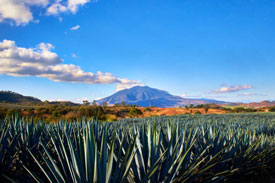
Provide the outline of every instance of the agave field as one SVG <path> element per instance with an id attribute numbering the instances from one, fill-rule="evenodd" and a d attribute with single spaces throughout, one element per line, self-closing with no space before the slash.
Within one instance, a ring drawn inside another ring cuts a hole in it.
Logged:
<path id="1" fill-rule="evenodd" d="M 155 183 L 160 182 L 164 183 L 173 182 L 275 182 L 275 113 L 268 114 L 233 114 L 211 115 L 187 115 L 167 117 L 161 117 L 134 119 L 127 119 L 116 122 L 98 122 L 94 120 L 88 121 L 84 119 L 72 122 L 64 121 L 48 124 L 41 121 L 34 121 L 30 118 L 21 118 L 16 116 L 0 121 L 0 182 L 30 182 L 73 183 L 105 183 L 109 182 L 116 183 Z"/>

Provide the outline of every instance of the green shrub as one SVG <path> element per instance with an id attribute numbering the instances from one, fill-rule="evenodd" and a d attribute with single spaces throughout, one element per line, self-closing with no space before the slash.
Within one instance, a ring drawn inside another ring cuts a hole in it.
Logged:
<path id="1" fill-rule="evenodd" d="M 149 112 L 153 110 L 149 107 L 146 107 L 144 110 L 144 112 Z"/>
<path id="2" fill-rule="evenodd" d="M 132 117 L 136 117 L 142 115 L 143 115 L 142 111 L 134 107 L 132 107 L 129 113 L 129 116 Z"/>
<path id="3" fill-rule="evenodd" d="M 201 112 L 199 111 L 195 111 L 194 115 L 195 114 L 201 114 Z"/>
<path id="4" fill-rule="evenodd" d="M 268 108 L 268 111 L 271 112 L 275 112 L 275 106 Z"/>

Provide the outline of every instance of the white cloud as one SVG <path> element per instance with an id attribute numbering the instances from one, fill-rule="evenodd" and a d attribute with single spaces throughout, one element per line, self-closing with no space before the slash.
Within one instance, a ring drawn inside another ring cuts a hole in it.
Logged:
<path id="1" fill-rule="evenodd" d="M 86 97 L 81 97 L 83 98 L 78 98 L 77 97 L 76 102 L 81 103 L 83 103 L 84 100 L 90 101 L 91 100 Z"/>
<path id="2" fill-rule="evenodd" d="M 91 1 L 89 0 L 68 0 L 68 5 L 67 5 L 69 10 L 73 13 L 77 13 L 76 12 L 79 6 L 82 6 Z"/>
<path id="3" fill-rule="evenodd" d="M 63 60 L 55 53 L 51 51 L 54 47 L 48 43 L 41 43 L 35 48 L 29 48 L 17 47 L 14 41 L 7 40 L 3 40 L 0 44 L 0 74 L 5 74 L 15 76 L 29 76 L 44 77 L 57 82 L 85 83 L 90 84 L 109 84 L 116 83 L 118 88 L 128 87 L 141 84 L 141 82 L 122 78 L 118 78 L 110 73 L 103 73 L 99 71 L 95 74 L 91 72 L 87 72 L 83 71 L 80 67 L 72 64 L 62 64 Z"/>
<path id="4" fill-rule="evenodd" d="M 0 3 L 0 22 L 2 22 L 5 20 L 12 20 L 13 23 L 14 21 L 16 25 L 24 25 L 30 22 L 31 21 L 33 21 L 33 15 L 30 8 L 33 6 L 41 7 L 43 8 L 47 6 L 49 2 L 48 0 L 1 0 Z"/>
<path id="5" fill-rule="evenodd" d="M 240 91 L 248 89 L 251 89 L 252 87 L 253 86 L 249 85 L 245 84 L 247 85 L 234 85 L 227 87 L 225 86 L 217 90 L 212 91 L 209 93 L 215 94 L 224 93 L 228 93 Z"/>
<path id="6" fill-rule="evenodd" d="M 70 30 L 73 30 L 71 31 L 79 29 L 81 27 L 78 25 L 75 26 L 70 28 Z"/>
<path id="7" fill-rule="evenodd" d="M 115 89 L 116 92 L 122 90 L 134 87 L 135 86 L 144 86 L 144 84 L 140 83 L 134 83 L 126 84 L 118 83 L 116 86 L 116 91 Z"/>
<path id="8" fill-rule="evenodd" d="M 119 79 L 119 83 L 117 83 L 116 88 L 116 92 L 121 90 L 131 88 L 135 86 L 144 86 L 144 84 L 138 81 L 134 81 L 127 79 Z"/>
<path id="9" fill-rule="evenodd" d="M 68 12 L 70 12 L 74 14 L 76 13 L 79 7 L 84 5 L 89 2 L 91 1 L 89 0 L 67 0 L 69 1 L 56 0 L 56 2 L 52 4 L 52 5 L 48 7 L 47 12 L 48 15 L 57 15 L 61 13 Z"/>
<path id="10" fill-rule="evenodd" d="M 49 51 L 54 48 L 51 44 L 40 43 L 36 48 L 30 48 L 28 49 L 16 46 L 14 41 L 7 40 L 3 40 L 3 42 L 0 42 L 0 58 L 1 62 L 0 63 L 2 67 L 0 70 L 2 70 L 6 68 L 4 67 L 8 67 L 8 69 L 14 70 L 16 66 L 22 66 L 26 67 L 37 66 L 47 66 L 57 64 L 62 62 L 62 58 L 58 57 L 56 53 Z"/>
<path id="11" fill-rule="evenodd" d="M 66 6 L 62 6 L 64 5 L 60 4 L 60 1 L 57 1 L 57 2 L 53 4 L 49 7 L 47 9 L 47 15 L 58 15 L 60 13 L 66 12 L 68 10 Z"/>
<path id="12" fill-rule="evenodd" d="M 59 98 L 55 99 L 48 99 L 48 101 L 53 102 L 60 102 L 69 101 L 67 100 L 62 98 Z"/>
<path id="13" fill-rule="evenodd" d="M 87 3 L 91 1 L 89 0 L 0 0 L 0 23 L 3 22 L 8 22 L 12 24 L 21 25 L 25 25 L 32 21 L 35 22 L 39 22 L 39 20 L 34 20 L 34 16 L 32 10 L 33 7 L 38 7 L 42 14 L 51 15 L 58 15 L 65 12 L 71 13 L 75 14 L 78 11 L 79 7 L 83 6 Z M 60 17 L 59 20 L 61 20 Z"/>

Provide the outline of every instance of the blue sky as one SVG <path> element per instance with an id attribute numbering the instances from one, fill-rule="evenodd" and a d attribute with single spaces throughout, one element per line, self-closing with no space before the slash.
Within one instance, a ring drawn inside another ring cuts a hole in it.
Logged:
<path id="1" fill-rule="evenodd" d="M 44 100 L 71 100 L 79 103 L 84 99 L 94 100 L 113 94 L 116 90 L 137 85 L 144 85 L 165 90 L 172 94 L 190 98 L 214 98 L 218 100 L 248 102 L 252 101 L 275 100 L 275 79 L 274 75 L 275 65 L 275 2 L 271 0 L 208 0 L 103 0 L 94 1 L 84 0 L 38 0 L 34 2 L 27 0 L 2 0 L 0 6 L 0 90 L 11 90 L 26 95 L 34 96 Z"/>

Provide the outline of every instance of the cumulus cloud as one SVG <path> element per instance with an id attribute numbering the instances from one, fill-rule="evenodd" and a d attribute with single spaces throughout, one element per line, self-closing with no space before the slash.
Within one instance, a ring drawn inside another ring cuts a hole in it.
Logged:
<path id="1" fill-rule="evenodd" d="M 230 87 L 225 86 L 217 90 L 216 90 L 209 92 L 212 94 L 227 93 L 236 92 L 248 89 L 251 89 L 252 87 L 253 86 L 249 85 L 245 84 L 247 85 L 236 85 L 228 86 Z"/>
<path id="2" fill-rule="evenodd" d="M 56 2 L 47 8 L 47 15 L 59 15 L 57 14 L 65 12 L 69 9 L 67 7 L 61 4 L 60 5 L 60 1 L 56 1 Z"/>
<path id="3" fill-rule="evenodd" d="M 14 21 L 16 25 L 24 25 L 33 20 L 33 15 L 30 8 L 33 6 L 41 7 L 44 8 L 48 5 L 49 1 L 47 0 L 1 0 L 0 3 L 0 22 L 2 22 L 5 20 L 10 20 Z"/>
<path id="4" fill-rule="evenodd" d="M 84 5 L 89 2 L 91 1 L 89 0 L 67 0 L 69 1 L 56 0 L 56 2 L 52 4 L 52 5 L 48 7 L 47 12 L 48 15 L 57 15 L 64 12 L 70 12 L 74 14 L 76 13 L 79 7 Z"/>
<path id="5" fill-rule="evenodd" d="M 109 84 L 116 83 L 118 88 L 128 87 L 141 84 L 141 82 L 117 77 L 110 73 L 103 73 L 99 71 L 97 73 L 87 72 L 83 71 L 80 66 L 75 65 L 71 64 L 63 64 L 63 59 L 58 56 L 57 54 L 52 51 L 54 48 L 52 44 L 46 43 L 41 43 L 35 48 L 25 48 L 16 46 L 15 42 L 10 40 L 3 40 L 0 44 L 0 74 L 5 74 L 13 76 L 27 76 L 44 77 L 57 82 L 85 83 L 90 84 Z"/>
<path id="6" fill-rule="evenodd" d="M 121 82 L 117 83 L 116 88 L 116 92 L 121 90 L 131 88 L 135 86 L 144 86 L 144 84 L 138 81 L 138 82 L 126 79 L 120 79 L 120 81 Z"/>
<path id="7" fill-rule="evenodd" d="M 81 27 L 78 25 L 75 26 L 70 28 L 70 30 L 73 30 L 71 31 L 79 29 Z"/>
<path id="8" fill-rule="evenodd" d="M 91 1 L 89 0 L 0 0 L 0 22 L 9 22 L 13 24 L 20 25 L 25 25 L 31 21 L 38 22 L 40 21 L 38 20 L 34 20 L 34 16 L 32 10 L 33 7 L 38 7 L 42 14 L 51 15 L 58 15 L 65 12 L 71 13 L 75 14 L 79 8 L 89 2 Z"/>

